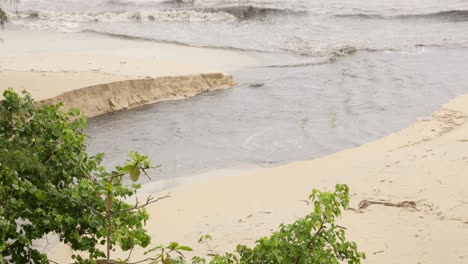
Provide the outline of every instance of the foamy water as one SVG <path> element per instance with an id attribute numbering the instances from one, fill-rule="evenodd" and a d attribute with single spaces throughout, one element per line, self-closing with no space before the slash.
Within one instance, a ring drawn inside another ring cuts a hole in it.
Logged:
<path id="1" fill-rule="evenodd" d="M 107 115 L 89 120 L 90 147 L 93 152 L 104 151 L 108 153 L 108 164 L 114 164 L 123 160 L 128 149 L 136 149 L 153 157 L 162 167 L 159 175 L 170 177 L 244 164 L 272 165 L 297 160 L 314 158 L 374 140 L 405 127 L 430 113 L 455 96 L 468 92 L 468 79 L 466 63 L 468 59 L 468 2 L 463 0 L 421 0 L 417 1 L 397 0 L 384 1 L 366 0 L 287 0 L 279 1 L 239 0 L 152 1 L 146 0 L 77 1 L 67 0 L 24 0 L 19 4 L 8 8 L 12 23 L 19 26 L 73 32 L 85 31 L 112 36 L 176 43 L 186 45 L 232 49 L 259 54 L 270 62 L 261 67 L 245 69 L 233 73 L 240 85 L 235 89 L 211 93 L 177 102 L 166 102 L 129 111 Z"/>
<path id="2" fill-rule="evenodd" d="M 277 1 L 241 0 L 237 1 L 213 0 L 173 0 L 169 1 L 127 0 L 89 0 L 85 1 L 67 0 L 25 0 L 16 5 L 7 7 L 13 24 L 40 29 L 51 29 L 69 32 L 90 31 L 105 34 L 117 34 L 123 36 L 181 43 L 189 45 L 239 48 L 278 52 L 287 52 L 310 56 L 323 55 L 329 50 L 334 51 L 343 47 L 350 47 L 360 50 L 384 51 L 389 50 L 406 50 L 424 46 L 468 46 L 468 35 L 466 31 L 468 19 L 468 3 L 462 0 L 380 1 L 359 0 L 349 1 L 309 1 L 299 0 Z"/>

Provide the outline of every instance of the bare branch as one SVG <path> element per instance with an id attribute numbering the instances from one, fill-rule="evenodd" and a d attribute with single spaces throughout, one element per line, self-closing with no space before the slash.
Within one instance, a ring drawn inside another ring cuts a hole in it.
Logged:
<path id="1" fill-rule="evenodd" d="M 146 258 L 148 259 L 144 259 L 139 261 L 134 262 L 130 262 L 127 264 L 138 264 L 147 262 L 152 261 L 158 260 L 155 258 Z"/>
<path id="2" fill-rule="evenodd" d="M 136 202 L 133 207 L 119 211 L 113 214 L 114 215 L 120 214 L 131 211 L 137 210 L 145 207 L 149 205 L 164 199 L 172 197 L 170 195 L 170 193 L 169 193 L 165 195 L 157 198 L 155 200 L 152 196 L 148 196 L 145 202 L 142 204 L 141 205 L 137 198 L 136 201 Z"/>
<path id="3" fill-rule="evenodd" d="M 130 250 L 130 251 L 127 258 L 126 257 L 125 262 L 128 262 L 129 261 L 132 254 L 134 248 L 132 247 Z"/>
<path id="4" fill-rule="evenodd" d="M 46 245 L 43 247 L 42 252 L 43 253 L 44 253 L 46 248 L 50 245 L 49 244 L 48 235 L 47 234 L 45 235 Z"/>

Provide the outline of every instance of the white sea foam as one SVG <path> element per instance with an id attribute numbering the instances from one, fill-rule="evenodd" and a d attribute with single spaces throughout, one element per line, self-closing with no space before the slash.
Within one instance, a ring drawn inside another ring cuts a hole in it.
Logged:
<path id="1" fill-rule="evenodd" d="M 353 54 L 358 50 L 356 47 L 345 45 L 315 44 L 310 42 L 306 40 L 299 37 L 293 37 L 288 40 L 286 44 L 285 50 L 300 55 L 304 56 L 321 57 L 326 57 L 333 61 L 338 58 Z"/>
<path id="2" fill-rule="evenodd" d="M 228 13 L 222 12 L 204 12 L 192 10 L 164 10 L 156 11 L 140 11 L 136 12 L 132 11 L 122 12 L 106 12 L 93 14 L 87 13 L 75 13 L 45 12 L 30 11 L 12 12 L 8 14 L 12 23 L 18 25 L 36 29 L 48 29 L 64 31 L 79 31 L 85 23 L 100 23 L 123 22 L 130 22 L 149 23 L 154 22 L 177 21 L 203 22 L 212 21 L 235 21 L 236 17 Z"/>

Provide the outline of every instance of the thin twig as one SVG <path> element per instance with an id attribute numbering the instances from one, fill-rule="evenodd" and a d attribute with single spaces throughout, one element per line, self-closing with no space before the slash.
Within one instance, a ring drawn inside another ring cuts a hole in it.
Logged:
<path id="1" fill-rule="evenodd" d="M 42 252 L 43 254 L 45 251 L 45 250 L 49 245 L 48 237 L 47 234 L 45 236 L 46 244 L 43 249 Z"/>
<path id="2" fill-rule="evenodd" d="M 148 259 L 144 259 L 136 262 L 131 262 L 127 264 L 137 264 L 146 262 L 150 261 L 154 261 L 158 259 L 156 258 L 157 259 L 153 258 L 146 258 Z"/>
<path id="3" fill-rule="evenodd" d="M 140 209 L 145 207 L 149 205 L 164 199 L 172 197 L 170 195 L 170 193 L 169 193 L 165 195 L 157 198 L 158 199 L 155 199 L 151 196 L 147 197 L 146 201 L 145 203 L 140 205 L 138 199 L 136 199 L 136 202 L 134 206 L 130 208 L 119 211 L 113 214 L 115 215 L 120 214 L 131 211 Z"/>
<path id="4" fill-rule="evenodd" d="M 130 250 L 129 254 L 125 261 L 126 262 L 128 262 L 132 254 L 134 248 L 133 246 Z"/>

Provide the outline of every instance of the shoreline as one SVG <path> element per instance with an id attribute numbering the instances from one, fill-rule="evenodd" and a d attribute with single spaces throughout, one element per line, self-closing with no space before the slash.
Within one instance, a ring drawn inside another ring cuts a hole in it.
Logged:
<path id="1" fill-rule="evenodd" d="M 238 51 L 191 47 L 169 44 L 122 39 L 88 33 L 63 33 L 51 31 L 44 31 L 16 28 L 11 28 L 7 26 L 0 35 L 4 40 L 0 45 L 0 91 L 12 87 L 18 90 L 27 89 L 37 101 L 54 97 L 66 92 L 90 86 L 128 80 L 187 75 L 214 72 L 232 72 L 243 67 L 258 66 L 262 58 L 254 54 Z M 30 45 L 31 38 L 35 40 L 34 45 Z"/>
<path id="2" fill-rule="evenodd" d="M 212 247 L 217 252 L 232 251 L 237 244 L 253 244 L 256 239 L 274 231 L 281 222 L 288 223 L 307 213 L 311 208 L 300 200 L 306 199 L 312 188 L 331 190 L 336 183 L 345 183 L 350 186 L 351 206 L 355 210 L 347 210 L 338 223 L 348 228 L 348 237 L 357 243 L 359 249 L 367 254 L 366 263 L 438 263 L 445 261 L 452 263 L 464 263 L 468 257 L 464 243 L 468 234 L 468 195 L 464 188 L 466 180 L 463 176 L 468 169 L 468 125 L 466 121 L 468 114 L 468 94 L 454 99 L 434 113 L 431 118 L 416 123 L 409 127 L 376 141 L 313 160 L 295 162 L 272 168 L 261 169 L 186 183 L 152 195 L 157 197 L 170 192 L 172 197 L 148 207 L 151 218 L 147 226 L 155 245 L 175 241 L 192 247 L 199 256 L 207 252 L 205 247 L 196 243 L 200 235 L 209 234 L 213 237 Z M 66 261 L 69 250 L 62 246 L 53 249 L 52 259 L 61 262 Z M 137 260 L 143 257 L 143 249 L 133 251 L 133 259 Z M 369 207 L 358 208 L 361 201 L 371 202 Z M 405 201 L 415 206 L 398 206 Z M 448 236 L 452 243 L 446 243 Z M 390 206 L 381 205 L 387 202 Z"/>
<path id="3" fill-rule="evenodd" d="M 468 181 L 463 177 L 468 169 L 468 95 L 455 98 L 427 119 L 376 141 L 311 160 L 292 162 L 278 167 L 243 170 L 224 170 L 209 172 L 198 178 L 186 182 L 183 177 L 177 180 L 182 183 L 159 193 L 158 186 L 146 186 L 142 193 L 160 196 L 170 191 L 173 197 L 147 208 L 152 217 L 147 226 L 154 245 L 176 241 L 194 248 L 196 254 L 202 255 L 207 251 L 203 245 L 197 245 L 198 237 L 209 233 L 213 238 L 212 248 L 217 252 L 232 251 L 237 244 L 253 244 L 256 239 L 275 230 L 280 223 L 289 223 L 311 210 L 302 200 L 308 197 L 311 189 L 331 190 L 336 183 L 347 183 L 351 190 L 351 207 L 357 210 L 346 211 L 339 224 L 348 227 L 348 235 L 368 257 L 367 263 L 468 263 L 468 257 L 464 244 L 468 233 L 468 195 L 464 187 Z M 47 39 L 66 34 L 46 31 L 15 30 L 2 34 L 6 41 L 0 45 L 0 51 L 7 51 L 0 58 L 0 83 L 20 88 L 27 86 L 36 99 L 46 99 L 84 87 L 138 79 L 149 80 L 163 76 L 185 75 L 206 72 L 232 71 L 238 68 L 258 65 L 259 58 L 235 51 L 217 50 L 109 38 L 82 33 L 66 35 L 70 38 L 52 43 Z M 50 258 L 60 263 L 67 263 L 71 251 L 62 245 L 53 248 L 52 238 L 48 248 L 52 247 Z M 398 204 L 405 201 L 414 203 L 415 207 L 399 207 Z M 144 250 L 134 250 L 134 259 L 142 258 Z M 361 201 L 371 201 L 369 208 L 358 208 Z M 39 41 L 35 46 L 28 45 L 31 38 Z M 385 206 L 380 203 L 387 203 L 394 206 Z M 73 43 L 78 47 L 64 45 Z"/>

